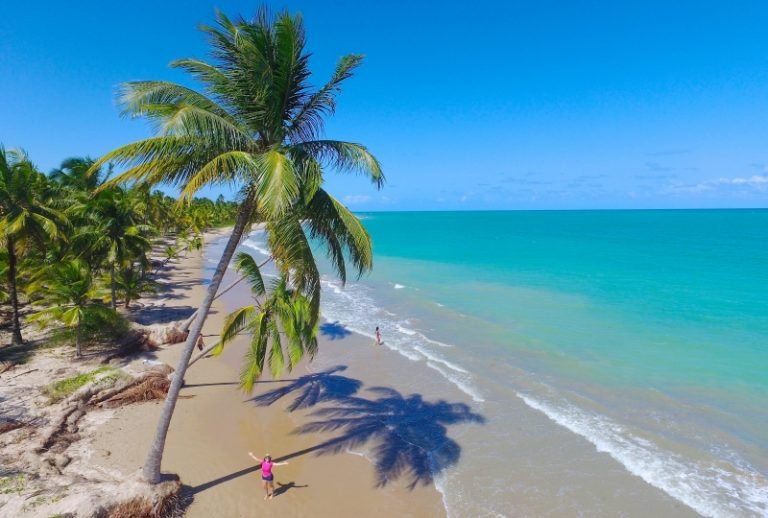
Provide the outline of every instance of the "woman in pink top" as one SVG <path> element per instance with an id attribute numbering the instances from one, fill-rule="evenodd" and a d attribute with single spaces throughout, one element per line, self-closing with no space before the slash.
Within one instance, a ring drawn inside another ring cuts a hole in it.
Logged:
<path id="1" fill-rule="evenodd" d="M 289 462 L 273 462 L 271 457 L 269 454 L 265 455 L 264 459 L 262 460 L 256 457 L 252 452 L 247 452 L 256 462 L 261 462 L 262 478 L 265 495 L 264 500 L 273 498 L 274 490 L 274 476 L 272 472 L 273 466 L 283 465 L 287 465 Z"/>

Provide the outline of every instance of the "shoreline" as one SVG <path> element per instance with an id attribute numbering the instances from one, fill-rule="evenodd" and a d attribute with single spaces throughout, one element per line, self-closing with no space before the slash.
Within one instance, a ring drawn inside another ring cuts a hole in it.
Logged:
<path id="1" fill-rule="evenodd" d="M 308 362 L 302 362 L 285 381 L 260 380 L 253 395 L 243 395 L 237 387 L 237 366 L 245 344 L 242 338 L 231 344 L 220 358 L 205 358 L 189 369 L 168 435 L 162 472 L 177 473 L 194 498 L 186 516 L 245 516 L 257 509 L 265 515 L 323 516 L 346 515 L 390 516 L 394 513 L 409 516 L 442 516 L 446 514 L 440 494 L 433 486 L 420 485 L 410 490 L 400 481 L 392 480 L 382 488 L 376 488 L 375 466 L 359 454 L 340 452 L 315 456 L 312 449 L 333 439 L 333 434 L 295 434 L 295 430 L 313 419 L 311 412 L 290 412 L 292 397 L 287 397 L 271 406 L 254 407 L 252 399 L 312 372 Z M 119 408 L 113 418 L 102 425 L 93 444 L 93 462 L 106 468 L 118 468 L 125 474 L 135 472 L 142 464 L 154 432 L 162 401 Z M 168 298 L 169 309 L 196 308 L 205 293 L 203 278 L 212 243 L 227 233 L 220 229 L 206 234 L 204 251 L 181 260 L 173 266 L 169 284 L 173 289 Z M 206 343 L 215 341 L 225 315 L 247 296 L 247 286 L 239 285 L 214 303 L 203 330 Z M 276 468 L 276 498 L 264 503 L 259 473 L 247 454 L 249 450 L 259 456 L 269 453 L 276 459 L 291 457 L 289 465 Z M 175 367 L 182 344 L 165 346 L 156 352 L 158 360 Z M 331 340 L 320 335 L 318 359 L 343 360 L 332 356 L 344 352 L 330 346 Z M 360 347 L 368 340 L 356 335 L 345 339 L 345 347 Z M 229 270 L 221 286 L 227 286 L 233 278 Z"/>

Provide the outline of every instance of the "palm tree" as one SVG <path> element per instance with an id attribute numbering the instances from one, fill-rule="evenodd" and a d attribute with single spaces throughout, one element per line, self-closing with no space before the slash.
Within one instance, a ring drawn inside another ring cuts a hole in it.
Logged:
<path id="1" fill-rule="evenodd" d="M 121 99 L 126 115 L 145 117 L 156 124 L 158 135 L 117 149 L 103 156 L 94 168 L 110 161 L 130 167 L 107 185 L 130 181 L 168 184 L 182 187 L 180 201 L 188 203 L 202 186 L 228 185 L 237 189 L 240 202 L 232 233 L 213 276 L 197 317 L 190 330 L 161 415 L 156 436 L 144 469 L 144 477 L 153 484 L 160 480 L 160 468 L 165 439 L 187 365 L 225 271 L 246 228 L 255 218 L 280 219 L 293 211 L 292 221 L 298 214 L 294 207 L 308 205 L 320 191 L 324 166 L 361 173 L 369 177 L 379 187 L 383 177 L 379 164 L 363 145 L 320 139 L 324 117 L 334 114 L 337 93 L 363 59 L 358 55 L 349 55 L 341 59 L 330 81 L 317 90 L 310 85 L 309 55 L 306 51 L 303 24 L 300 17 L 282 13 L 272 18 L 262 8 L 253 21 L 232 20 L 217 12 L 218 27 L 203 27 L 212 48 L 213 64 L 191 58 L 175 61 L 172 66 L 186 70 L 204 84 L 204 94 L 170 82 L 156 81 L 131 82 L 124 85 Z M 360 263 L 365 269 L 370 267 L 370 241 L 353 222 L 350 232 L 357 232 L 357 240 L 367 251 Z M 340 219 L 338 211 L 325 217 L 343 228 L 351 220 Z M 313 308 L 320 298 L 312 293 Z"/>
<path id="2" fill-rule="evenodd" d="M 64 160 L 59 168 L 52 170 L 49 174 L 49 179 L 67 189 L 78 192 L 91 193 L 105 180 L 111 176 L 113 168 L 110 164 L 107 174 L 103 174 L 101 170 L 92 172 L 90 171 L 95 161 L 91 158 L 87 157 L 75 157 Z"/>
<path id="3" fill-rule="evenodd" d="M 133 265 L 118 270 L 115 280 L 118 295 L 124 299 L 124 308 L 129 309 L 131 302 L 139 298 L 145 294 L 157 292 L 157 284 L 143 276 L 139 270 Z"/>
<path id="4" fill-rule="evenodd" d="M 151 227 L 142 223 L 144 206 L 140 198 L 132 196 L 130 192 L 118 187 L 112 187 L 102 190 L 73 206 L 70 212 L 84 218 L 89 223 L 78 231 L 75 241 L 81 245 L 82 254 L 88 255 L 92 267 L 99 266 L 104 260 L 109 268 L 112 309 L 116 309 L 116 270 L 120 267 L 131 266 L 134 261 L 147 263 L 146 252 L 150 249 L 151 245 L 147 237 L 151 231 Z"/>
<path id="5" fill-rule="evenodd" d="M 310 301 L 301 293 L 290 288 L 288 279 L 282 274 L 272 285 L 271 293 L 263 301 L 240 308 L 227 316 L 221 334 L 219 345 L 213 352 L 215 356 L 242 331 L 252 334 L 251 342 L 240 375 L 240 384 L 245 391 L 252 392 L 255 382 L 263 371 L 266 360 L 274 377 L 278 377 L 285 371 L 289 372 L 307 353 L 313 356 L 317 349 L 317 320 L 312 314 Z M 264 297 L 266 293 L 265 285 L 257 264 L 251 255 L 244 253 L 239 253 L 235 261 L 236 270 L 249 282 L 254 297 Z"/>
<path id="6" fill-rule="evenodd" d="M 0 249 L 0 279 L 7 278 L 8 270 L 8 258 L 7 253 L 4 249 Z M 10 300 L 10 295 L 7 288 L 4 284 L 0 283 L 0 304 L 4 304 Z"/>
<path id="7" fill-rule="evenodd" d="M 101 298 L 106 294 L 95 285 L 93 274 L 87 264 L 78 259 L 56 264 L 43 274 L 42 278 L 31 285 L 31 291 L 39 293 L 43 303 L 51 306 L 32 315 L 29 321 L 35 321 L 45 324 L 51 321 L 57 321 L 74 330 L 76 346 L 76 357 L 80 358 L 82 354 L 81 346 L 82 342 L 82 325 L 88 316 L 107 313 L 112 311 L 94 300 Z"/>
<path id="8" fill-rule="evenodd" d="M 0 145 L 0 245 L 5 248 L 7 255 L 7 279 L 9 296 L 12 308 L 12 344 L 19 344 L 23 342 L 19 315 L 18 280 L 17 264 L 19 259 L 29 248 L 32 243 L 42 244 L 46 240 L 58 236 L 58 225 L 65 221 L 61 214 L 52 208 L 41 198 L 40 193 L 45 191 L 46 177 L 38 171 L 23 151 L 17 150 L 6 150 Z"/>

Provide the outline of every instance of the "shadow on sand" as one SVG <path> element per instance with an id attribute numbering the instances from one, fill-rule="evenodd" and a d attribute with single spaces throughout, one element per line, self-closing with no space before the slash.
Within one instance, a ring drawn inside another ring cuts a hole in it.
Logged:
<path id="1" fill-rule="evenodd" d="M 320 403 L 333 401 L 338 402 L 355 394 L 363 385 L 362 381 L 335 374 L 348 368 L 340 365 L 318 373 L 311 374 L 290 380 L 288 384 L 281 387 L 264 393 L 251 399 L 257 406 L 269 406 L 286 396 L 291 395 L 295 398 L 288 407 L 289 412 L 312 407 Z"/>
<path id="2" fill-rule="evenodd" d="M 461 446 L 447 435 L 448 426 L 464 423 L 485 424 L 485 418 L 463 403 L 453 403 L 442 400 L 427 401 L 419 394 L 404 395 L 390 387 L 374 387 L 366 390 L 367 398 L 356 395 L 363 385 L 361 381 L 334 374 L 347 368 L 338 366 L 326 371 L 292 380 L 284 387 L 261 394 L 251 400 L 260 406 L 269 406 L 284 397 L 295 396 L 287 408 L 291 411 L 318 406 L 309 415 L 313 420 L 298 427 L 293 433 L 298 434 L 328 433 L 336 436 L 311 447 L 274 458 L 277 461 L 284 461 L 311 453 L 318 455 L 327 455 L 341 453 L 351 448 L 357 449 L 364 448 L 370 451 L 376 473 L 377 487 L 383 488 L 391 482 L 405 477 L 408 489 L 432 483 L 434 476 L 458 463 L 461 452 Z M 258 470 L 259 464 L 229 474 L 191 488 L 194 494 Z"/>
<path id="3" fill-rule="evenodd" d="M 329 323 L 331 322 L 320 324 L 319 329 L 321 335 L 331 340 L 342 340 L 353 333 L 347 329 L 341 324 L 337 321 L 338 322 Z"/>

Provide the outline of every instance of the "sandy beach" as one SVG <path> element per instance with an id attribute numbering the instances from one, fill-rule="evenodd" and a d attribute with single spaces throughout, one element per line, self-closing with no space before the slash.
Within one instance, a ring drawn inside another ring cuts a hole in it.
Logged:
<path id="1" fill-rule="evenodd" d="M 323 381 L 304 383 L 269 406 L 261 406 L 253 399 L 280 388 L 297 386 L 297 381 L 313 373 L 313 364 L 303 363 L 282 381 L 262 380 L 252 395 L 243 394 L 237 386 L 237 365 L 246 341 L 243 337 L 220 357 L 201 360 L 189 369 L 181 398 L 178 402 L 166 444 L 163 472 L 177 473 L 195 499 L 187 511 L 189 517 L 232 516 L 273 516 L 445 516 L 440 495 L 420 472 L 415 487 L 410 488 L 409 465 L 388 473 L 384 484 L 377 487 L 380 472 L 370 460 L 345 449 L 332 454 L 328 448 L 317 448 L 338 437 L 341 433 L 293 433 L 302 425 L 319 419 L 311 413 L 339 401 Z M 100 428 L 92 444 L 92 462 L 129 476 L 141 467 L 155 429 L 162 402 L 154 402 L 120 408 Z M 142 318 L 162 322 L 164 313 L 175 319 L 197 307 L 206 290 L 201 281 L 204 264 L 202 255 L 191 254 L 169 266 L 171 291 Z M 319 359 L 345 365 L 344 350 L 371 349 L 376 346 L 367 338 L 351 334 L 340 341 L 321 336 Z M 226 313 L 247 297 L 247 287 L 239 286 L 214 304 L 204 329 L 206 343 L 213 343 Z M 269 453 L 277 460 L 288 460 L 290 465 L 275 467 L 276 498 L 265 503 L 258 469 L 247 454 L 249 450 L 260 456 Z M 343 391 L 361 384 L 370 385 L 362 369 L 344 368 L 343 376 L 329 379 Z M 156 352 L 157 360 L 176 365 L 181 345 L 171 345 Z M 309 396 L 306 408 L 291 412 L 289 408 L 301 394 Z M 222 234 L 214 232 L 206 236 L 207 243 Z M 223 287 L 231 283 L 232 275 L 228 272 Z"/>

